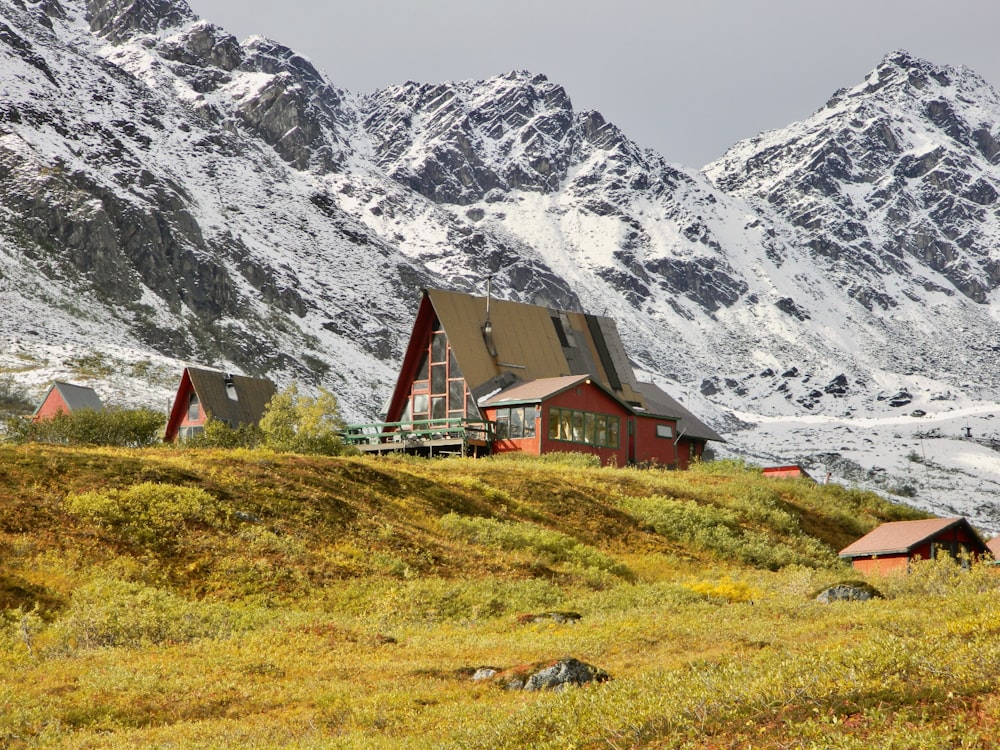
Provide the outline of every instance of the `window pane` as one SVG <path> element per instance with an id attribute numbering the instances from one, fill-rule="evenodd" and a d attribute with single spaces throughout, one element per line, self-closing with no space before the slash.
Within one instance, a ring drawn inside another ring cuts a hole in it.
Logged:
<path id="1" fill-rule="evenodd" d="M 599 446 L 608 446 L 608 438 L 607 429 L 608 417 L 605 415 L 597 415 L 595 421 L 595 444 Z"/>
<path id="2" fill-rule="evenodd" d="M 535 407 L 525 407 L 524 412 L 523 435 L 527 438 L 531 438 L 535 437 L 536 431 L 536 422 L 538 411 Z"/>
<path id="3" fill-rule="evenodd" d="M 460 411 L 464 408 L 465 398 L 465 385 L 463 380 L 450 380 L 448 384 L 449 411 Z"/>
<path id="4" fill-rule="evenodd" d="M 443 363 L 446 361 L 447 349 L 447 340 L 446 335 L 442 332 L 432 333 L 431 348 L 431 361 L 434 363 Z"/>
<path id="5" fill-rule="evenodd" d="M 447 409 L 446 398 L 443 396 L 431 398 L 431 419 L 445 419 L 447 414 Z"/>
<path id="6" fill-rule="evenodd" d="M 505 408 L 503 409 L 498 409 L 495 414 L 496 430 L 496 437 L 499 439 L 507 439 L 510 435 L 509 427 L 510 419 L 510 410 Z"/>
<path id="7" fill-rule="evenodd" d="M 517 439 L 524 437 L 523 426 L 523 408 L 514 408 L 510 410 L 510 437 Z"/>
<path id="8" fill-rule="evenodd" d="M 548 438 L 554 440 L 559 439 L 559 428 L 560 410 L 556 408 L 550 408 L 549 417 Z"/>
<path id="9" fill-rule="evenodd" d="M 465 414 L 468 419 L 480 419 L 481 415 L 478 408 L 470 393 L 466 398 Z"/>
<path id="10" fill-rule="evenodd" d="M 443 364 L 439 365 L 436 364 L 431 366 L 431 394 L 443 394 L 447 393 L 446 369 Z"/>
<path id="11" fill-rule="evenodd" d="M 426 381 L 428 378 L 428 359 L 425 353 L 421 359 L 415 380 L 421 380 Z"/>
<path id="12" fill-rule="evenodd" d="M 657 424 L 656 427 L 656 433 L 657 437 L 664 438 L 673 438 L 673 431 L 671 425 L 663 424 Z"/>
<path id="13" fill-rule="evenodd" d="M 199 417 L 199 400 L 197 394 L 191 393 L 189 402 L 188 421 L 197 421 Z"/>
<path id="14" fill-rule="evenodd" d="M 620 420 L 618 417 L 610 416 L 608 418 L 608 446 L 616 449 L 619 445 L 619 434 Z"/>
<path id="15" fill-rule="evenodd" d="M 572 433 L 572 440 L 581 444 L 584 440 L 584 414 L 581 412 L 575 412 L 574 410 L 573 415 L 572 424 L 573 428 Z"/>
<path id="16" fill-rule="evenodd" d="M 595 440 L 595 415 L 591 413 L 587 413 L 585 416 L 585 421 L 584 442 L 588 444 L 594 444 Z"/>
<path id="17" fill-rule="evenodd" d="M 414 419 L 423 419 L 427 418 L 428 410 L 428 397 L 425 395 L 413 395 L 413 411 Z"/>
<path id="18" fill-rule="evenodd" d="M 449 348 L 448 362 L 449 370 L 449 378 L 461 378 L 462 374 L 454 355 L 454 350 Z"/>
<path id="19" fill-rule="evenodd" d="M 572 411 L 563 409 L 560 415 L 560 430 L 559 439 L 568 441 L 572 439 Z"/>

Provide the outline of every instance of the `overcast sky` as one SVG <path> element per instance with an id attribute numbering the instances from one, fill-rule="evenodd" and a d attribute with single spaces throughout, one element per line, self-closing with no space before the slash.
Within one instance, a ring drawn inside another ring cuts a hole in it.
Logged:
<path id="1" fill-rule="evenodd" d="M 596 109 L 639 144 L 656 149 L 670 161 L 699 169 L 738 140 L 809 117 L 839 88 L 858 84 L 891 50 L 902 49 L 939 65 L 968 66 L 1000 88 L 1000 55 L 997 42 L 1000 3 L 981 0 L 667 0 L 379 0 L 188 0 L 194 12 L 243 39 L 252 34 L 266 35 L 308 57 L 338 87 L 360 93 L 409 80 L 431 82 L 484 79 L 519 68 L 542 74 L 565 87 L 577 110 Z"/>

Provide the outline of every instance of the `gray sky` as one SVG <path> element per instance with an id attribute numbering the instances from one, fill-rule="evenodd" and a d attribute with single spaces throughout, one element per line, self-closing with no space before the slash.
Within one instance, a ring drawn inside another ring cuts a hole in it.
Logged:
<path id="1" fill-rule="evenodd" d="M 453 80 L 484 79 L 519 68 L 542 74 L 564 86 L 577 110 L 596 109 L 639 144 L 656 149 L 670 161 L 699 169 L 737 141 L 808 117 L 839 88 L 858 84 L 891 50 L 902 49 L 939 65 L 968 66 L 1000 88 L 1000 55 L 997 51 L 1000 3 L 969 0 L 713 0 L 455 0 L 188 0 L 194 12 L 243 39 L 252 34 L 266 35 L 308 57 L 338 87 L 361 93 L 409 80 L 434 83 Z"/>

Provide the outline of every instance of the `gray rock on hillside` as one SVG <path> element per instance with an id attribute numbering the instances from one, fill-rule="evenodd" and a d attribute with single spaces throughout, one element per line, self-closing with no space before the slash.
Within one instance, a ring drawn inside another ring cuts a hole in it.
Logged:
<path id="1" fill-rule="evenodd" d="M 518 690 L 533 691 L 549 689 L 560 690 L 568 686 L 578 686 L 593 682 L 601 683 L 612 679 L 608 673 L 596 667 L 573 658 L 565 658 L 554 661 L 546 661 L 523 665 L 500 671 L 490 668 L 479 669 L 472 679 L 480 682 L 487 680 L 507 690 Z"/>

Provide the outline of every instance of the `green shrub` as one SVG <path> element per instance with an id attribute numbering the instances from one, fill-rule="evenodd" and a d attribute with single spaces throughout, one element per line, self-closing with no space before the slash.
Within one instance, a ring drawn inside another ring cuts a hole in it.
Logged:
<path id="1" fill-rule="evenodd" d="M 31 414 L 33 410 L 32 402 L 25 388 L 16 381 L 12 375 L 2 375 L 0 379 L 0 415 L 8 417 Z"/>
<path id="2" fill-rule="evenodd" d="M 628 577 L 630 573 L 626 567 L 611 557 L 588 545 L 581 543 L 571 536 L 542 528 L 534 524 L 522 522 L 506 522 L 488 518 L 463 516 L 450 512 L 440 519 L 440 524 L 446 533 L 473 543 L 496 547 L 506 550 L 524 550 L 545 556 L 555 562 L 571 563 L 584 567 L 608 572 L 621 577 Z"/>
<path id="3" fill-rule="evenodd" d="M 620 501 L 625 510 L 670 540 L 685 544 L 748 564 L 775 570 L 790 564 L 813 566 L 828 565 L 835 562 L 831 551 L 816 539 L 799 532 L 789 534 L 789 528 L 797 525 L 789 514 L 773 507 L 755 507 L 751 496 L 738 503 L 739 510 L 685 500 L 654 495 L 642 498 L 622 497 Z M 767 521 L 777 521 L 777 528 L 768 527 Z M 760 493 L 771 504 L 770 494 Z M 759 523 L 764 528 L 753 528 L 753 523 Z"/>
<path id="4" fill-rule="evenodd" d="M 184 447 L 193 447 L 235 449 L 239 448 L 252 449 L 260 447 L 264 444 L 264 436 L 259 426 L 255 424 L 242 424 L 234 428 L 229 427 L 226 423 L 214 418 L 209 418 L 200 434 L 187 438 L 182 443 Z"/>
<path id="5" fill-rule="evenodd" d="M 191 602 L 171 592 L 141 584 L 97 577 L 75 591 L 68 609 L 53 625 L 53 643 L 63 649 L 89 649 L 107 647 L 137 647 L 147 644 L 188 641 L 204 637 L 222 638 L 250 628 L 245 615 L 225 605 L 202 602 Z"/>
<path id="6" fill-rule="evenodd" d="M 99 525 L 122 542 L 146 549 L 168 549 L 176 544 L 178 534 L 190 522 L 213 522 L 221 513 L 221 504 L 201 488 L 147 482 L 122 489 L 114 489 L 67 495 L 64 508 L 71 514 Z"/>
<path id="7" fill-rule="evenodd" d="M 38 442 L 77 445 L 94 445 L 138 448 L 157 444 L 166 419 L 164 414 L 148 409 L 124 409 L 111 407 L 103 410 L 82 410 L 69 414 L 61 411 L 51 418 L 35 422 L 18 418 L 7 421 L 7 439 L 17 443 Z"/>

